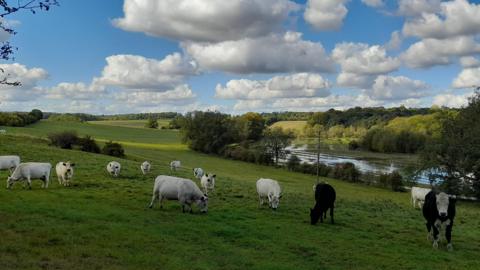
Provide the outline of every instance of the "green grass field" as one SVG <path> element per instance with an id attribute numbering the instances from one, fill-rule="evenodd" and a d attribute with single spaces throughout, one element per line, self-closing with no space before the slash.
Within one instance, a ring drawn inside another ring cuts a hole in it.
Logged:
<path id="1" fill-rule="evenodd" d="M 223 159 L 190 151 L 179 143 L 179 132 L 76 123 L 60 124 L 43 122 L 26 128 L 7 128 L 7 135 L 0 135 L 0 154 L 19 154 L 24 161 L 47 161 L 53 164 L 61 160 L 71 160 L 77 163 L 73 186 L 66 188 L 59 185 L 53 172 L 50 189 L 41 190 L 39 181 L 34 181 L 33 190 L 24 190 L 19 182 L 12 190 L 0 189 L 0 269 L 429 269 L 479 269 L 478 255 L 480 251 L 480 208 L 477 203 L 458 202 L 453 236 L 454 252 L 447 252 L 444 245 L 435 251 L 427 241 L 422 211 L 412 209 L 408 194 L 326 179 L 337 190 L 336 225 L 327 223 L 315 226 L 309 224 L 309 207 L 313 207 L 312 177 L 279 169 Z M 164 209 L 148 209 L 154 177 L 159 174 L 170 174 L 167 164 L 174 159 L 181 159 L 183 168 L 175 175 L 192 178 L 191 168 L 198 166 L 217 174 L 216 191 L 209 197 L 209 214 L 183 214 L 178 202 L 168 201 Z M 122 159 L 70 150 L 62 150 L 50 146 L 40 137 L 65 128 L 106 140 L 110 139 L 125 142 L 127 158 Z M 284 189 L 284 195 L 276 212 L 266 208 L 259 209 L 255 189 L 255 181 L 262 176 L 277 179 Z M 122 163 L 121 176 L 116 180 L 106 174 L 105 166 L 112 159 Z M 151 174 L 146 177 L 141 175 L 139 167 L 142 160 L 150 160 L 153 166 Z M 0 171 L 0 178 L 6 179 L 7 171 Z"/>
<path id="2" fill-rule="evenodd" d="M 307 123 L 307 121 L 280 121 L 273 124 L 272 127 L 280 127 L 284 129 L 287 129 L 292 130 L 297 133 L 300 134 L 302 133 Z"/>
<path id="3" fill-rule="evenodd" d="M 103 120 L 101 121 L 89 121 L 89 123 L 94 124 L 105 125 L 122 127 L 141 128 L 145 128 L 145 126 L 147 122 L 147 120 Z M 170 121 L 169 119 L 158 119 L 157 121 L 159 125 L 159 128 L 168 126 L 168 125 Z"/>

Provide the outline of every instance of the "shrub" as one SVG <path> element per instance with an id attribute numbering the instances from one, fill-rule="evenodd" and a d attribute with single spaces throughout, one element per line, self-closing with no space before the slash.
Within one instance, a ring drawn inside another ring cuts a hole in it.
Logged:
<path id="1" fill-rule="evenodd" d="M 360 172 L 358 171 L 353 163 L 347 162 L 348 163 L 336 164 L 333 170 L 333 178 L 340 179 L 352 182 L 358 182 L 360 176 Z"/>
<path id="2" fill-rule="evenodd" d="M 121 144 L 110 141 L 110 142 L 105 143 L 104 147 L 102 149 L 102 154 L 118 157 L 125 157 L 124 150 Z"/>
<path id="3" fill-rule="evenodd" d="M 359 143 L 355 140 L 353 140 L 349 142 L 348 147 L 349 150 L 356 150 L 360 147 Z"/>
<path id="4" fill-rule="evenodd" d="M 94 153 L 100 153 L 100 148 L 96 142 L 91 136 L 87 135 L 84 137 L 79 139 L 78 142 L 79 147 L 80 145 L 80 150 L 82 151 Z"/>
<path id="5" fill-rule="evenodd" d="M 403 178 L 398 171 L 395 171 L 390 174 L 389 175 L 389 179 L 390 185 L 392 190 L 397 192 L 401 192 L 405 191 L 403 185 Z"/>
<path id="6" fill-rule="evenodd" d="M 157 129 L 159 126 L 157 119 L 151 118 L 149 118 L 145 126 L 147 128 Z"/>
<path id="7" fill-rule="evenodd" d="M 52 133 L 48 135 L 48 139 L 50 140 L 50 144 L 59 147 L 63 149 L 72 149 L 73 145 L 77 144 L 77 143 L 79 139 L 76 132 L 74 131 L 62 131 L 64 132 Z"/>
<path id="8" fill-rule="evenodd" d="M 297 157 L 299 156 L 293 155 L 291 155 L 288 160 L 286 165 L 289 171 L 295 171 L 300 164 L 301 159 Z"/>

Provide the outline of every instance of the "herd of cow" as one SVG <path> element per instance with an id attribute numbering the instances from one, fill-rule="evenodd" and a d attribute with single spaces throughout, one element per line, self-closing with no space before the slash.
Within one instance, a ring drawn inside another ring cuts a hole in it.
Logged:
<path id="1" fill-rule="evenodd" d="M 161 209 L 163 200 L 179 200 L 183 212 L 192 212 L 191 205 L 195 203 L 201 212 L 208 212 L 208 192 L 214 190 L 216 174 L 207 174 L 200 168 L 193 168 L 193 176 L 200 180 L 201 190 L 193 180 L 165 175 L 160 175 L 155 178 L 152 199 L 148 207 L 152 208 L 155 202 L 159 202 Z M 428 239 L 433 242 L 433 247 L 438 248 L 441 230 L 445 229 L 445 237 L 447 241 L 447 249 L 452 251 L 451 235 L 455 213 L 455 204 L 456 200 L 454 196 L 450 196 L 443 192 L 439 192 L 429 189 L 417 187 L 412 187 L 411 196 L 414 209 L 419 204 L 427 223 Z M 0 156 L 0 170 L 10 170 L 10 175 L 7 180 L 7 189 L 11 188 L 15 182 L 22 181 L 31 188 L 31 179 L 40 179 L 43 183 L 42 187 L 48 188 L 50 176 L 50 172 L 52 167 L 50 163 L 31 162 L 21 163 L 19 156 Z M 315 225 L 318 221 L 323 222 L 329 209 L 331 223 L 334 224 L 334 210 L 336 195 L 334 188 L 326 183 L 319 183 L 313 186 L 315 197 L 315 206 L 310 211 L 311 224 Z M 281 187 L 276 180 L 261 178 L 255 183 L 259 199 L 260 207 L 267 202 L 269 207 L 275 210 L 278 208 L 282 193 Z M 60 185 L 69 186 L 73 176 L 75 164 L 71 162 L 61 162 L 56 163 L 55 171 Z M 106 165 L 107 172 L 114 177 L 118 177 L 121 170 L 121 163 L 112 160 Z M 140 165 L 141 172 L 145 175 L 150 172 L 151 164 L 146 160 Z M 170 163 L 170 171 L 176 171 L 181 168 L 181 161 L 175 160 Z"/>

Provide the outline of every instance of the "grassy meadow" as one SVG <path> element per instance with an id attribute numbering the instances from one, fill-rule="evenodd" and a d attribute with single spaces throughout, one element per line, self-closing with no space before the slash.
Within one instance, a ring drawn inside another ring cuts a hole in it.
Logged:
<path id="1" fill-rule="evenodd" d="M 89 121 L 90 124 L 106 125 L 113 126 L 121 127 L 142 128 L 146 128 L 145 126 L 147 122 L 147 120 L 103 120 L 101 121 Z M 167 127 L 169 123 L 170 119 L 158 119 L 157 121 L 159 125 L 159 129 L 160 128 L 164 126 Z"/>
<path id="2" fill-rule="evenodd" d="M 307 121 L 278 121 L 273 124 L 272 127 L 280 127 L 284 129 L 292 130 L 297 133 L 300 134 L 302 133 L 307 123 Z"/>
<path id="3" fill-rule="evenodd" d="M 73 160 L 77 165 L 72 187 L 65 188 L 59 185 L 53 171 L 50 186 L 46 191 L 40 188 L 40 181 L 34 181 L 32 190 L 24 190 L 21 183 L 16 183 L 12 190 L 0 189 L 0 269 L 280 269 L 479 269 L 480 239 L 480 205 L 459 201 L 453 234 L 454 252 L 447 252 L 444 244 L 436 251 L 426 239 L 426 231 L 421 211 L 412 209 L 408 193 L 394 193 L 386 190 L 324 178 L 337 190 L 335 224 L 326 223 L 313 226 L 309 225 L 309 209 L 314 203 L 312 188 L 314 177 L 280 169 L 224 159 L 191 151 L 181 144 L 178 131 L 145 129 L 96 123 L 59 123 L 43 121 L 25 128 L 7 128 L 7 135 L 0 135 L 0 155 L 19 154 L 23 161 L 47 161 L 53 164 L 61 160 Z M 192 179 L 192 167 L 201 167 L 217 174 L 216 190 L 209 198 L 209 214 L 200 214 L 195 207 L 194 214 L 183 214 L 178 202 L 167 201 L 164 208 L 146 209 L 150 201 L 154 176 L 169 173 L 168 164 L 173 159 L 181 159 L 183 168 L 174 175 Z M 124 144 L 127 156 L 123 159 L 71 150 L 63 150 L 49 146 L 44 139 L 48 133 L 65 130 L 75 130 L 81 135 L 89 134 L 102 141 L 113 140 Z M 254 182 L 261 177 L 277 179 L 285 192 L 278 210 L 272 211 L 266 207 L 259 208 Z M 111 159 L 122 163 L 122 171 L 119 178 L 115 179 L 106 174 L 105 166 Z M 144 160 L 152 161 L 152 172 L 147 176 L 142 176 L 139 167 Z M 0 178 L 6 180 L 8 173 L 0 170 Z"/>

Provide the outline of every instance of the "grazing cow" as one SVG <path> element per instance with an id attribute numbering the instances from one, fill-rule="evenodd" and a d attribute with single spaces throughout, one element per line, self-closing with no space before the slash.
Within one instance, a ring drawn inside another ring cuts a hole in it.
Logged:
<path id="1" fill-rule="evenodd" d="M 170 162 L 170 167 L 171 171 L 177 171 L 181 166 L 181 162 L 179 160 L 175 160 Z"/>
<path id="2" fill-rule="evenodd" d="M 215 184 L 216 176 L 215 174 L 206 174 L 201 177 L 201 186 L 203 187 L 204 191 L 205 194 L 208 195 L 208 191 L 209 189 L 213 191 L 214 189 Z"/>
<path id="3" fill-rule="evenodd" d="M 264 199 L 267 198 L 268 200 L 269 207 L 275 210 L 278 208 L 280 199 L 282 197 L 281 192 L 281 188 L 279 184 L 276 180 L 260 178 L 256 183 L 257 192 L 259 197 L 259 204 L 261 207 L 264 203 Z"/>
<path id="4" fill-rule="evenodd" d="M 164 199 L 169 200 L 178 200 L 182 206 L 182 212 L 188 211 L 192 213 L 191 203 L 196 203 L 200 210 L 202 212 L 206 213 L 208 210 L 208 197 L 202 193 L 198 186 L 191 180 L 187 179 L 163 175 L 159 175 L 155 180 L 153 191 L 152 199 L 149 208 L 152 208 L 155 201 L 159 199 L 160 207 L 163 208 L 162 202 Z"/>
<path id="5" fill-rule="evenodd" d="M 18 156 L 0 156 L 0 170 L 6 170 L 6 169 L 10 170 L 10 174 L 11 172 L 12 174 L 15 169 L 20 163 L 20 157 Z"/>
<path id="6" fill-rule="evenodd" d="M 452 251 L 453 247 L 451 241 L 451 236 L 456 210 L 455 205 L 457 200 L 443 192 L 437 194 L 433 191 L 430 191 L 425 198 L 425 202 L 422 209 L 423 211 L 423 215 L 427 222 L 426 224 L 429 240 L 433 235 L 433 247 L 438 249 L 439 235 L 440 231 L 442 227 L 446 226 L 445 231 L 445 237 L 447 241 L 447 249 Z"/>
<path id="7" fill-rule="evenodd" d="M 202 168 L 194 168 L 193 171 L 194 177 L 198 179 L 200 179 L 204 176 L 204 172 Z"/>
<path id="8" fill-rule="evenodd" d="M 334 189 L 331 185 L 324 183 L 320 183 L 316 185 L 315 194 L 315 200 L 316 202 L 314 208 L 310 210 L 311 225 L 315 225 L 319 219 L 322 224 L 324 217 L 326 220 L 326 214 L 328 209 L 330 209 L 330 215 L 332 225 L 334 222 L 334 205 L 336 197 L 336 193 Z"/>
<path id="9" fill-rule="evenodd" d="M 149 171 L 150 173 L 151 165 L 148 161 L 144 161 L 141 165 L 141 167 L 140 167 L 143 174 L 144 175 L 146 175 Z"/>
<path id="10" fill-rule="evenodd" d="M 113 175 L 114 177 L 118 177 L 119 173 L 120 173 L 121 167 L 120 163 L 119 163 L 115 161 L 112 161 L 108 163 L 106 168 L 109 174 Z"/>
<path id="11" fill-rule="evenodd" d="M 60 162 L 56 164 L 56 172 L 59 184 L 62 185 L 66 186 L 70 186 L 70 182 L 73 177 L 75 163 L 67 162 Z"/>
<path id="12" fill-rule="evenodd" d="M 425 196 L 432 190 L 430 189 L 418 187 L 412 187 L 411 190 L 411 197 L 413 206 L 415 209 L 418 203 L 421 209 L 425 200 Z"/>
<path id="13" fill-rule="evenodd" d="M 26 180 L 29 188 L 31 189 L 31 179 L 39 179 L 43 181 L 42 187 L 48 188 L 49 182 L 50 173 L 52 166 L 50 163 L 45 163 L 29 162 L 27 163 L 20 163 L 16 168 L 12 174 L 7 180 L 7 188 L 12 187 L 15 181 Z"/>

